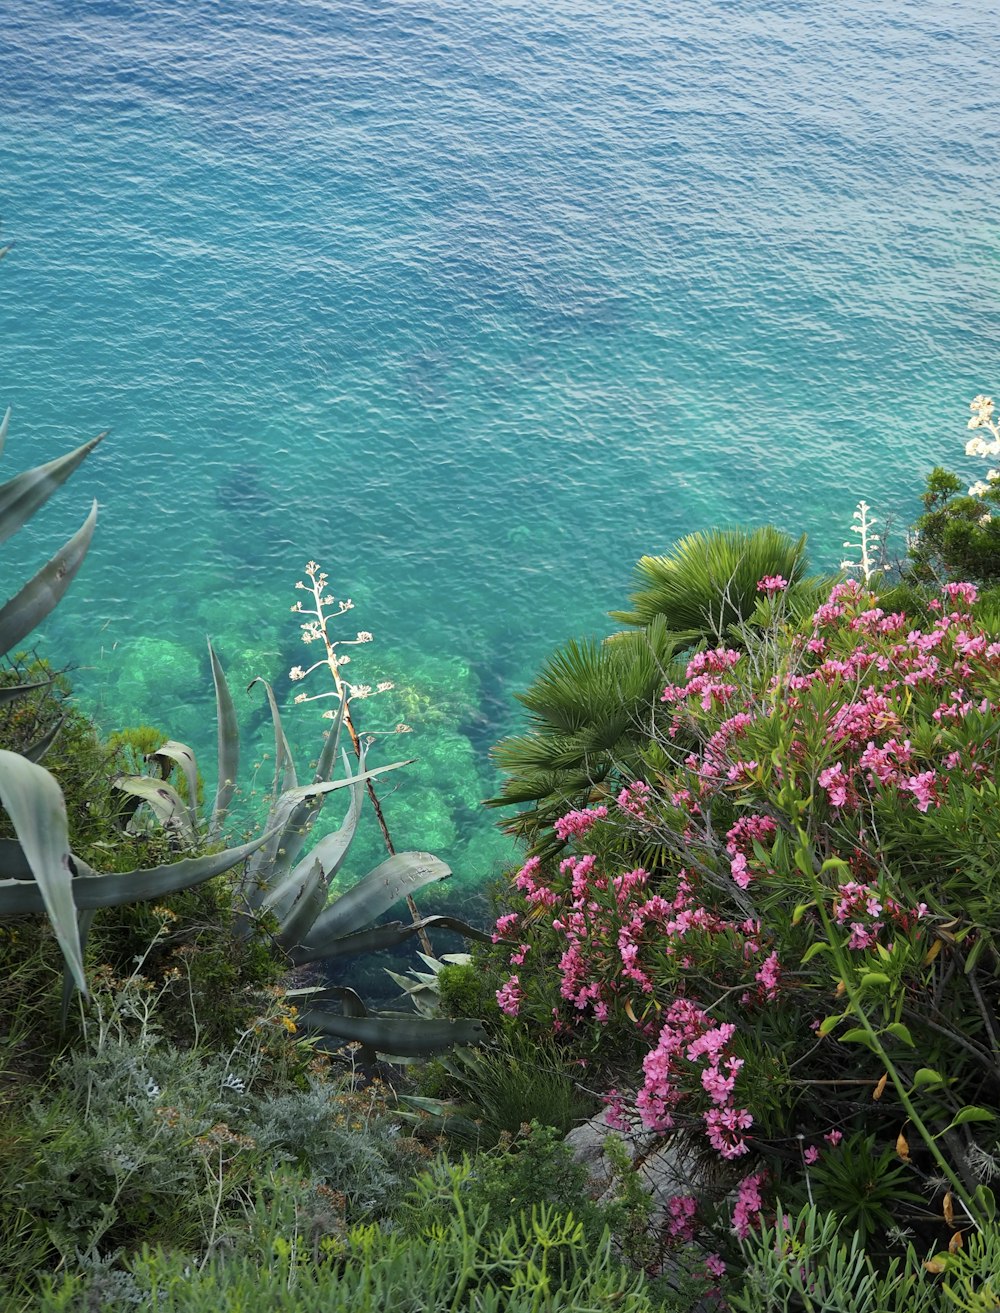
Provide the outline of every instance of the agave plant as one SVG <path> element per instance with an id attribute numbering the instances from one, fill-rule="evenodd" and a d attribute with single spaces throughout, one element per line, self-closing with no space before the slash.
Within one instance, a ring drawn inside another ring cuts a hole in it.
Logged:
<path id="1" fill-rule="evenodd" d="M 403 761 L 368 769 L 364 743 L 354 772 L 347 751 L 341 753 L 344 777 L 332 779 L 347 713 L 347 696 L 340 698 L 311 781 L 300 786 L 272 686 L 258 678 L 268 700 L 275 738 L 275 772 L 272 801 L 260 842 L 248 859 L 238 886 L 244 909 L 236 932 L 244 937 L 263 933 L 292 966 L 329 963 L 397 945 L 433 927 L 488 941 L 490 936 L 454 917 L 439 915 L 375 924 L 392 906 L 423 887 L 449 877 L 451 868 L 430 853 L 418 851 L 395 852 L 330 903 L 329 887 L 343 867 L 360 821 L 367 784 L 376 778 L 410 763 Z M 146 759 L 159 774 L 118 777 L 116 786 L 149 808 L 155 818 L 183 844 L 200 834 L 218 835 L 231 799 L 238 767 L 239 735 L 232 697 L 220 661 L 209 642 L 218 718 L 218 788 L 211 821 L 204 827 L 197 818 L 197 764 L 192 750 L 171 740 Z M 450 1044 L 476 1042 L 482 1034 L 479 1022 L 370 1016 L 357 992 L 346 986 L 302 992 L 312 1005 L 302 1018 L 303 1026 L 325 1035 L 402 1056 L 435 1051 Z M 343 823 L 302 855 L 327 795 L 342 789 L 351 791 Z M 186 799 L 168 781 L 175 765 L 184 773 Z M 316 1005 L 338 999 L 344 1011 L 336 1015 Z"/>

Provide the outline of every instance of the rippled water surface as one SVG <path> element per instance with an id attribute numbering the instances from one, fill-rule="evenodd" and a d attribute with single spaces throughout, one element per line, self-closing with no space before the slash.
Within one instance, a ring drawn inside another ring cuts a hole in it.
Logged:
<path id="1" fill-rule="evenodd" d="M 306 661 L 290 609 L 305 561 L 318 559 L 375 643 L 356 652 L 358 678 L 393 678 L 397 691 L 362 707 L 369 725 L 409 721 L 416 733 L 391 745 L 419 758 L 385 805 L 400 845 L 433 848 L 454 865 L 459 891 L 476 888 L 508 851 L 477 802 L 496 788 L 487 749 L 514 721 L 513 693 L 564 636 L 606 630 L 605 611 L 623 602 L 633 561 L 696 528 L 741 521 L 809 530 L 817 564 L 835 564 L 856 499 L 910 521 L 924 471 L 935 461 L 969 464 L 961 454 L 966 401 L 999 384 L 1000 239 L 995 202 L 998 110 L 993 50 L 999 12 L 980 0 L 813 3 L 767 0 L 350 3 L 316 0 L 5 0 L 0 45 L 0 237 L 17 245 L 0 269 L 1 403 L 13 406 L 7 473 L 110 426 L 110 437 L 35 525 L 5 549 L 5 575 L 36 561 L 81 520 L 92 494 L 102 504 L 97 539 L 79 580 L 40 637 L 41 650 L 77 665 L 76 689 L 107 726 L 154 721 L 210 759 L 214 744 L 205 634 L 212 634 L 237 685 L 265 673 L 290 703 L 289 667 Z M 261 700 L 241 694 L 248 790 L 266 740 Z M 316 709 L 296 707 L 288 725 L 304 756 L 319 739 Z"/>

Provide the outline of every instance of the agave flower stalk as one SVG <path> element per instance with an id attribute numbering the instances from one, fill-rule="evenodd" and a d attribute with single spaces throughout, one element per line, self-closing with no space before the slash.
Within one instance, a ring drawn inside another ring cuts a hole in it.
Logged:
<path id="1" fill-rule="evenodd" d="M 361 741 L 350 711 L 350 697 L 364 698 L 390 690 L 394 685 L 389 681 L 379 682 L 374 689 L 369 685 L 351 683 L 342 676 L 341 669 L 349 663 L 351 657 L 336 650 L 341 647 L 365 644 L 372 641 L 372 633 L 358 630 L 354 639 L 333 638 L 330 631 L 331 621 L 344 615 L 355 604 L 349 599 L 338 599 L 328 592 L 328 576 L 315 561 L 309 561 L 305 568 L 309 583 L 298 581 L 295 587 L 312 593 L 313 604 L 310 608 L 297 601 L 292 608 L 294 613 L 309 616 L 301 625 L 303 641 L 308 644 L 317 641 L 322 643 L 326 655 L 306 669 L 296 666 L 289 673 L 293 681 L 300 681 L 324 665 L 332 676 L 334 688 L 331 692 L 316 694 L 298 693 L 295 698 L 296 703 L 333 697 L 342 705 L 342 725 L 347 729 L 356 758 L 361 762 L 363 751 Z M 368 777 L 365 784 L 389 857 L 395 856 L 396 850 L 373 781 Z M 412 895 L 406 894 L 406 903 L 414 925 L 421 919 Z M 423 951 L 428 955 L 432 954 L 431 944 L 425 930 L 419 930 L 419 937 Z M 398 733 L 409 732 L 409 726 L 399 722 L 393 732 Z M 335 713 L 327 711 L 326 716 L 332 718 Z M 331 614 L 329 609 L 338 608 Z"/>

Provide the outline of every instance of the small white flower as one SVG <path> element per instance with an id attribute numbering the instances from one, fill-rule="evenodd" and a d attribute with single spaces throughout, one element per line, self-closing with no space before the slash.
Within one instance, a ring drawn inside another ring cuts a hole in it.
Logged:
<path id="1" fill-rule="evenodd" d="M 294 666 L 289 673 L 289 678 L 293 681 L 297 681 L 303 679 L 305 676 L 305 671 L 299 666 Z"/>
<path id="2" fill-rule="evenodd" d="M 968 495 L 974 497 L 980 497 L 991 490 L 989 485 L 982 480 L 978 480 L 968 488 Z"/>

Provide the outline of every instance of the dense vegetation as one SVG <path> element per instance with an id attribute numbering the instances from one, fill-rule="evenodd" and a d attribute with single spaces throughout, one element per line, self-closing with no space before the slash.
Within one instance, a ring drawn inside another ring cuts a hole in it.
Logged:
<path id="1" fill-rule="evenodd" d="M 437 1309 L 826 1310 L 831 1313 L 1000 1308 L 1000 1235 L 991 1183 L 1000 1172 L 1000 848 L 995 823 L 1000 732 L 1000 563 L 990 516 L 1000 474 L 958 497 L 955 476 L 934 470 L 910 556 L 890 567 L 865 505 L 857 513 L 858 558 L 828 577 L 809 576 L 804 544 L 768 528 L 694 536 L 638 565 L 635 591 L 612 639 L 566 644 L 524 694 L 526 732 L 498 746 L 505 824 L 525 842 L 524 862 L 497 893 L 497 923 L 468 954 L 422 955 L 419 967 L 393 974 L 404 993 L 397 1017 L 375 1016 L 349 984 L 309 973 L 425 935 L 471 929 L 446 916 L 386 922 L 390 907 L 448 872 L 431 854 L 395 854 L 366 755 L 354 718 L 369 689 L 343 680 L 337 649 L 331 622 L 343 614 L 312 564 L 304 629 L 332 678 L 329 726 L 316 773 L 299 785 L 273 697 L 276 767 L 270 812 L 259 834 L 227 835 L 239 746 L 223 671 L 211 653 L 218 701 L 219 782 L 211 808 L 191 750 L 146 726 L 105 736 L 74 709 L 69 682 L 39 655 L 14 655 L 0 681 L 0 1019 L 0 1280 L 8 1309 Z M 352 885 L 343 862 L 363 815 L 382 827 L 387 861 Z M 564 1137 L 604 1106 L 601 1168 L 585 1167 Z M 57 479 L 0 488 L 0 522 L 29 487 L 21 524 L 84 458 Z M 973 402 L 969 455 L 1000 454 L 991 401 Z M 343 788 L 345 821 L 316 842 L 319 807 Z M 59 599 L 31 585 L 34 611 Z M 661 1167 L 655 1198 L 644 1187 L 651 1163 Z"/>

